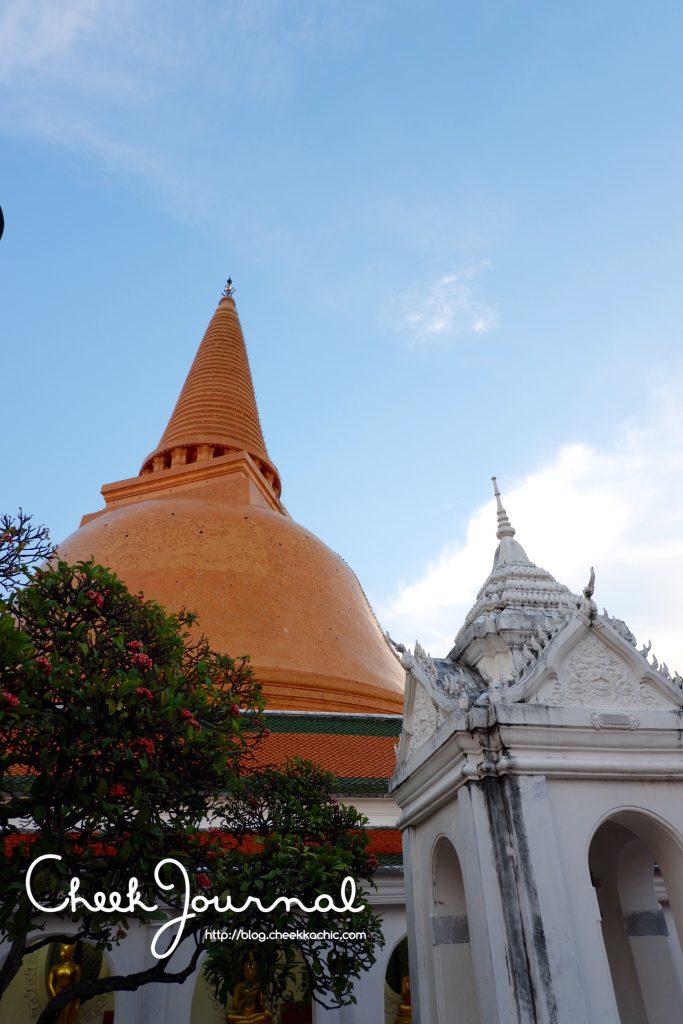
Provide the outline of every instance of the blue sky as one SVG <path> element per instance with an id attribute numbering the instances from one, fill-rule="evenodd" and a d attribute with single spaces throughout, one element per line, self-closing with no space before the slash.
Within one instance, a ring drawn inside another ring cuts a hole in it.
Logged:
<path id="1" fill-rule="evenodd" d="M 576 590 L 596 565 L 598 597 L 673 667 L 683 668 L 681 577 L 683 573 L 682 253 L 683 241 L 681 108 L 683 11 L 679 3 L 593 2 L 309 0 L 239 0 L 155 3 L 129 0 L 5 0 L 0 7 L 0 198 L 7 225 L 0 247 L 0 332 L 4 373 L 2 508 L 26 507 L 62 538 L 100 504 L 100 485 L 131 475 L 158 441 L 226 277 L 233 275 L 269 451 L 281 471 L 287 508 L 353 565 L 386 626 L 408 643 L 416 636 L 443 655 L 490 567 L 495 541 L 489 477 L 497 473 L 511 519 L 530 556 Z"/>

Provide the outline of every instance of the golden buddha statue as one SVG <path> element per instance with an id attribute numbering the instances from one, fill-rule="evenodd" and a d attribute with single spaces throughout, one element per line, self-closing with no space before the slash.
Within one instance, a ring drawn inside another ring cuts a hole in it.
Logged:
<path id="1" fill-rule="evenodd" d="M 271 1024 L 273 1017 L 272 1013 L 265 1008 L 260 983 L 257 979 L 257 966 L 253 952 L 250 952 L 243 965 L 243 981 L 236 985 L 233 995 L 232 1009 L 225 1017 L 227 1024 Z"/>
<path id="2" fill-rule="evenodd" d="M 78 963 L 73 959 L 75 952 L 75 945 L 59 943 L 58 960 L 50 967 L 47 977 L 47 989 L 51 998 L 55 997 L 66 988 L 78 982 L 81 976 L 81 969 Z M 79 1011 L 80 1001 L 77 997 L 67 1004 L 58 1018 L 58 1024 L 75 1024 Z"/>
<path id="3" fill-rule="evenodd" d="M 396 1020 L 396 1024 L 412 1024 L 412 1012 L 410 990 L 410 980 L 408 974 L 401 979 L 401 1002 Z"/>

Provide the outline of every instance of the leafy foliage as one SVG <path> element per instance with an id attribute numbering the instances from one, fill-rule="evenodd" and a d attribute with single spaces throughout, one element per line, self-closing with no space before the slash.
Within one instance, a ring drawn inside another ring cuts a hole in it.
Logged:
<path id="1" fill-rule="evenodd" d="M 196 859 L 196 834 L 209 805 L 230 775 L 238 772 L 261 729 L 262 696 L 247 663 L 211 653 L 205 640 L 192 643 L 187 632 L 192 616 L 168 616 L 156 603 L 132 596 L 110 571 L 86 562 L 72 567 L 60 561 L 54 569 L 38 571 L 33 581 L 10 602 L 11 615 L 3 615 L 0 636 L 0 783 L 3 799 L 0 809 L 0 827 L 9 857 L 4 869 L 21 878 L 27 861 L 45 852 L 58 853 L 64 858 L 51 878 L 58 889 L 75 873 L 82 878 L 84 890 L 124 888 L 132 866 L 144 879 L 162 854 Z M 4 904 L 0 924 L 11 935 L 16 908 Z M 8 843 L 7 839 L 28 833 L 32 842 Z"/>
<path id="2" fill-rule="evenodd" d="M 220 810 L 225 819 L 242 823 L 229 835 L 234 854 L 229 858 L 217 855 L 209 875 L 211 891 L 230 894 L 233 905 L 243 905 L 250 895 L 257 896 L 267 912 L 254 905 L 228 924 L 260 938 L 212 944 L 204 969 L 223 1002 L 241 976 L 245 950 L 252 950 L 259 967 L 259 976 L 271 999 L 279 999 L 295 987 L 307 998 L 332 1007 L 353 1001 L 353 982 L 375 962 L 374 948 L 384 943 L 379 920 L 366 905 L 360 912 L 303 911 L 298 905 L 275 904 L 280 897 L 297 896 L 310 908 L 318 895 L 327 894 L 340 907 L 344 878 L 366 879 L 375 866 L 367 851 L 368 835 L 362 827 L 366 820 L 353 808 L 339 803 L 333 795 L 334 776 L 309 762 L 295 759 L 286 764 L 283 771 L 269 769 L 241 778 Z M 215 837 L 214 852 L 224 847 L 225 837 Z M 362 891 L 352 903 L 363 906 Z M 291 938 L 271 937 L 275 931 Z"/>
<path id="3" fill-rule="evenodd" d="M 4 991 L 27 954 L 50 942 L 83 939 L 104 949 L 122 940 L 133 919 L 151 917 L 143 908 L 94 914 L 80 909 L 59 935 L 42 933 L 42 915 L 27 900 L 26 875 L 33 860 L 46 852 L 63 858 L 33 876 L 32 892 L 44 907 L 63 896 L 72 877 L 80 878 L 79 894 L 91 902 L 95 893 L 126 892 L 131 875 L 138 879 L 143 903 L 160 903 L 153 872 L 160 859 L 172 856 L 186 868 L 193 897 L 230 894 L 234 906 L 255 894 L 266 904 L 283 895 L 297 896 L 309 906 L 321 892 L 337 897 L 344 877 L 362 878 L 372 874 L 362 816 L 332 798 L 333 778 L 306 762 L 292 762 L 283 770 L 254 768 L 253 749 L 266 732 L 262 694 L 247 660 L 212 653 L 206 640 L 193 638 L 194 614 L 168 615 L 157 603 L 131 593 L 111 571 L 91 562 L 34 564 L 52 553 L 46 531 L 32 528 L 29 519 L 5 519 L 0 540 L 0 579 L 6 586 L 0 605 L 0 894 L 0 936 L 12 943 L 0 973 L 0 992 Z M 338 1005 L 352 1000 L 352 979 L 374 962 L 373 948 L 382 939 L 379 923 L 371 912 L 303 915 L 295 910 L 227 915 L 210 905 L 188 925 L 178 949 L 186 952 L 182 967 L 163 960 L 134 974 L 83 982 L 56 997 L 42 1013 L 38 1024 L 51 1024 L 76 994 L 83 1002 L 107 990 L 135 989 L 150 982 L 183 982 L 195 969 L 205 945 L 205 928 L 366 932 L 359 941 L 273 940 L 255 949 L 271 997 L 279 997 L 295 976 L 310 997 Z M 217 990 L 224 998 L 241 975 L 241 966 L 253 940 L 213 944 L 208 963 Z M 181 890 L 163 894 L 170 915 L 182 906 Z"/>

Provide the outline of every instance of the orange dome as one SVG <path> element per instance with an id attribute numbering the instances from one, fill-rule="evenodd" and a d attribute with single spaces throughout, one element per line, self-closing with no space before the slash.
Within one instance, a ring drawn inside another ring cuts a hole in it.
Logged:
<path id="1" fill-rule="evenodd" d="M 202 422 L 201 388 L 196 388 L 192 421 L 179 439 L 185 458 L 174 457 L 168 469 L 146 460 L 141 476 L 103 487 L 107 508 L 84 519 L 80 528 L 60 546 L 59 554 L 69 561 L 92 558 L 114 570 L 132 590 L 156 599 L 172 612 L 184 607 L 197 612 L 200 626 L 214 648 L 235 656 L 249 654 L 271 709 L 401 713 L 404 672 L 384 638 L 355 575 L 337 555 L 291 519 L 278 501 L 279 481 L 261 441 L 258 451 L 236 450 L 240 440 L 240 408 L 228 410 L 223 418 L 230 423 L 232 445 L 224 455 L 199 440 L 209 435 Z M 243 346 L 233 301 L 222 302 L 216 315 L 233 317 Z M 259 418 L 249 407 L 247 438 L 254 449 L 253 427 Z M 248 364 L 241 385 L 253 394 Z M 203 372 L 218 394 L 221 386 L 204 366 Z M 219 361 L 228 368 L 232 361 L 218 348 Z M 209 408 L 211 423 L 221 423 L 215 408 Z M 234 344 L 233 330 L 224 333 L 225 344 Z M 170 423 L 163 437 L 174 444 Z M 196 458 L 187 462 L 188 449 Z"/>

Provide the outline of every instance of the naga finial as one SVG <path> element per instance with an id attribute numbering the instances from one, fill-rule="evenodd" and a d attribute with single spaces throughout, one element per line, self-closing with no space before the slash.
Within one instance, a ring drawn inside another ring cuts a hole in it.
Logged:
<path id="1" fill-rule="evenodd" d="M 594 567 L 591 567 L 589 580 L 586 586 L 583 590 L 583 599 L 580 606 L 580 610 L 590 622 L 594 621 L 598 612 L 597 606 L 593 600 L 593 596 L 595 587 L 595 574 Z"/>
<path id="2" fill-rule="evenodd" d="M 392 648 L 395 652 L 399 654 L 404 654 L 408 652 L 406 646 L 393 640 L 388 631 L 385 631 L 384 635 L 387 642 Z"/>

